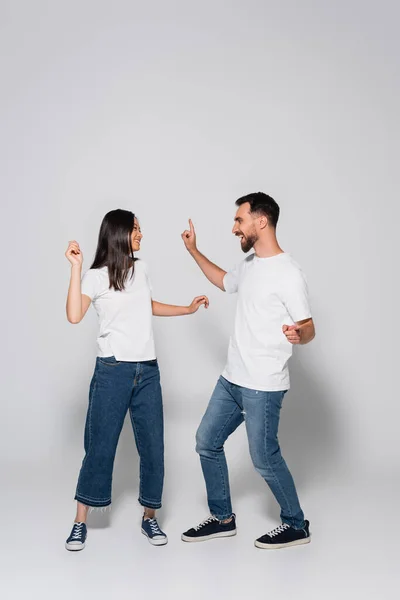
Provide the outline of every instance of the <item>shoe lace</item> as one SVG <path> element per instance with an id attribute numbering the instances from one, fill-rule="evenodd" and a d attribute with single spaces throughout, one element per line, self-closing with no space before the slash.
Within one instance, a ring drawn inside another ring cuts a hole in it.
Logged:
<path id="1" fill-rule="evenodd" d="M 148 522 L 150 526 L 152 534 L 157 535 L 163 535 L 163 533 L 160 528 L 156 519 L 152 518 L 153 519 L 148 519 Z"/>
<path id="2" fill-rule="evenodd" d="M 212 515 L 206 519 L 200 523 L 200 524 L 193 528 L 197 531 L 201 529 L 203 527 L 213 522 L 218 521 L 218 519 Z"/>
<path id="3" fill-rule="evenodd" d="M 273 537 L 282 533 L 287 529 L 291 528 L 290 527 L 288 524 L 284 523 L 282 523 L 282 524 L 271 531 L 267 534 L 269 537 Z"/>
<path id="4" fill-rule="evenodd" d="M 83 527 L 83 523 L 75 523 L 72 530 L 71 539 L 75 540 L 79 540 L 81 538 L 82 534 Z"/>

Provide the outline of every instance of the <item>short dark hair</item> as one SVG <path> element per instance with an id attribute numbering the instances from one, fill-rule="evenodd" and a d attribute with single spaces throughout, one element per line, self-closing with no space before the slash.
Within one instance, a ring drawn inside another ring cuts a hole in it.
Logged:
<path id="1" fill-rule="evenodd" d="M 269 223 L 272 227 L 276 228 L 278 222 L 280 210 L 279 206 L 272 197 L 262 192 L 257 192 L 249 194 L 238 199 L 235 204 L 240 206 L 248 202 L 250 205 L 250 212 L 262 214 L 268 218 Z"/>

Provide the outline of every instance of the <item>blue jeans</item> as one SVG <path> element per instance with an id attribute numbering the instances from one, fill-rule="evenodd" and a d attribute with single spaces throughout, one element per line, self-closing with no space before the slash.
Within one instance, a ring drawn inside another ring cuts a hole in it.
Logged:
<path id="1" fill-rule="evenodd" d="M 304 527 L 304 515 L 300 506 L 293 479 L 281 454 L 277 435 L 278 431 L 280 412 L 285 391 L 269 392 L 252 390 L 232 383 L 220 376 L 196 435 L 196 450 L 199 454 L 206 485 L 210 512 L 220 520 L 230 518 L 232 509 L 227 465 L 223 446 L 227 438 L 244 420 L 246 427 L 251 457 L 255 468 L 266 481 L 280 506 L 282 521 L 298 529 Z"/>
<path id="2" fill-rule="evenodd" d="M 88 506 L 99 507 L 108 506 L 111 502 L 112 474 L 117 444 L 127 411 L 129 411 L 136 443 L 140 459 L 140 482 L 139 501 L 142 506 L 156 509 L 161 507 L 164 472 L 163 411 L 159 369 L 157 360 L 138 362 L 119 362 L 113 357 L 97 357 L 95 369 L 90 385 L 89 402 L 84 439 L 85 453 L 78 481 L 75 499 Z"/>

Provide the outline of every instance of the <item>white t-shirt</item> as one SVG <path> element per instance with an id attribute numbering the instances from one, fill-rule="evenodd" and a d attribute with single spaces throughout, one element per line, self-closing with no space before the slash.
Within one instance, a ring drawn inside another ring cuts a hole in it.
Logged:
<path id="1" fill-rule="evenodd" d="M 288 365 L 288 361 L 292 353 L 292 345 L 287 339 L 282 330 L 283 324 L 292 325 L 297 322 L 311 317 L 306 280 L 299 266 L 287 252 L 266 258 L 261 258 L 253 254 L 247 257 L 238 265 L 224 276 L 223 285 L 228 293 L 238 292 L 238 296 L 234 332 L 230 339 L 226 366 L 222 374 L 226 379 L 235 384 L 252 389 L 263 391 L 280 391 L 289 389 L 290 385 Z"/>
<path id="2" fill-rule="evenodd" d="M 141 260 L 136 260 L 134 264 L 134 275 L 131 279 L 131 269 L 127 279 L 124 290 L 118 291 L 109 288 L 108 268 L 90 269 L 84 274 L 81 284 L 81 293 L 90 297 L 99 318 L 99 331 L 97 340 L 99 357 L 115 356 L 116 360 L 135 362 L 156 359 L 152 322 L 152 307 L 151 300 L 152 288 L 146 264 Z"/>

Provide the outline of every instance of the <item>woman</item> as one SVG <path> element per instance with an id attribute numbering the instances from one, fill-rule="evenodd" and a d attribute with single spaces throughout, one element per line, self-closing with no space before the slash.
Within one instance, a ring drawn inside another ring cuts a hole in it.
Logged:
<path id="1" fill-rule="evenodd" d="M 157 523 L 155 512 L 161 505 L 164 471 L 163 416 L 160 376 L 153 339 L 152 316 L 177 316 L 195 313 L 202 304 L 208 309 L 209 300 L 206 296 L 196 297 L 189 307 L 163 304 L 152 300 L 152 290 L 146 264 L 133 256 L 140 248 L 142 235 L 138 220 L 132 212 L 118 209 L 106 214 L 101 225 L 95 259 L 90 269 L 81 277 L 83 257 L 78 242 L 71 241 L 65 254 L 71 265 L 71 277 L 66 306 L 68 322 L 80 323 L 92 302 L 99 317 L 98 351 L 94 373 L 91 381 L 84 439 L 85 453 L 76 489 L 77 511 L 72 531 L 66 542 L 66 549 L 74 551 L 83 550 L 87 534 L 86 520 L 89 507 L 105 507 L 111 503 L 112 472 L 117 444 L 126 413 L 129 411 L 140 460 L 140 483 L 139 502 L 144 508 L 141 531 L 154 546 L 167 544 L 167 537 Z"/>

